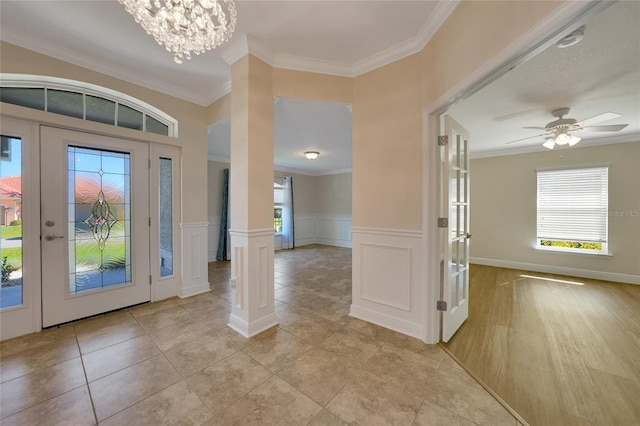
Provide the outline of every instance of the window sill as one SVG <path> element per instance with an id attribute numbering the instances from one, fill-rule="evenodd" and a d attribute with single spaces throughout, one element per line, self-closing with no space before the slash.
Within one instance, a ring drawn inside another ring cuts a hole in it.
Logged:
<path id="1" fill-rule="evenodd" d="M 550 248 L 534 247 L 534 251 L 548 253 L 562 254 L 577 255 L 589 256 L 606 257 L 612 258 L 614 255 L 606 252 L 586 251 L 570 250 L 564 249 Z"/>

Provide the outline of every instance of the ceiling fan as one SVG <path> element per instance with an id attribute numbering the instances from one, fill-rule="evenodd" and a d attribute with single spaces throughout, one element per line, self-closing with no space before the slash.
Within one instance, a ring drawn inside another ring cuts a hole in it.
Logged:
<path id="1" fill-rule="evenodd" d="M 628 124 L 610 125 L 593 125 L 595 124 L 621 117 L 621 115 L 613 112 L 606 112 L 579 122 L 576 119 L 563 117 L 569 114 L 570 108 L 562 108 L 552 111 L 552 115 L 557 119 L 546 124 L 545 127 L 522 127 L 525 129 L 532 129 L 543 130 L 546 132 L 536 135 L 508 142 L 505 144 L 510 144 L 542 136 L 546 137 L 546 141 L 542 145 L 549 149 L 553 149 L 557 145 L 567 145 L 572 146 L 578 143 L 582 139 L 572 133 L 584 130 L 596 132 L 616 132 L 621 130 L 628 126 Z"/>

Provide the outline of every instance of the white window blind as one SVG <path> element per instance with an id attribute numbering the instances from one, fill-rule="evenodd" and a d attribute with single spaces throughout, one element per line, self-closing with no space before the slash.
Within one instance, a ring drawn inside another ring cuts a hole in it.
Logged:
<path id="1" fill-rule="evenodd" d="M 547 240 L 573 241 L 582 242 L 607 242 L 608 182 L 608 167 L 595 167 L 591 168 L 537 171 L 537 238 Z"/>

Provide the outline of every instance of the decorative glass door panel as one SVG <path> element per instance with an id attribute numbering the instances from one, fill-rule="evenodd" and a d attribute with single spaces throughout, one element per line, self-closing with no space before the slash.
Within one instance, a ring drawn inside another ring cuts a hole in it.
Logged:
<path id="1" fill-rule="evenodd" d="M 41 189 L 42 197 L 41 216 L 43 323 L 45 327 L 140 303 L 150 300 L 149 269 L 149 201 L 148 145 L 144 143 L 52 128 L 42 126 L 41 131 Z"/>
<path id="2" fill-rule="evenodd" d="M 68 202 L 69 232 L 69 294 L 125 284 L 131 282 L 131 248 L 130 153 L 117 152 L 68 146 L 68 178 L 69 198 Z"/>

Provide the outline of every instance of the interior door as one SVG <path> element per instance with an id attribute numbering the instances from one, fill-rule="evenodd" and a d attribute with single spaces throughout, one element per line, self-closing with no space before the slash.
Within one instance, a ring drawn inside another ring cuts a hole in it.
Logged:
<path id="1" fill-rule="evenodd" d="M 447 236 L 443 236 L 444 246 L 444 262 L 442 299 L 446 304 L 446 308 L 442 306 L 442 340 L 446 342 L 450 339 L 467 318 L 469 309 L 469 240 L 471 236 L 469 232 L 469 185 L 470 181 L 468 152 L 469 146 L 469 137 L 467 131 L 449 116 L 444 116 L 444 130 L 448 138 L 443 150 L 442 179 L 442 201 L 443 213 L 448 219 L 448 226 L 444 228 Z"/>
<path id="2" fill-rule="evenodd" d="M 144 302 L 150 301 L 149 246 L 149 200 L 148 145 L 144 143 L 42 126 L 40 138 L 41 164 L 41 224 L 42 300 L 43 328 Z"/>

